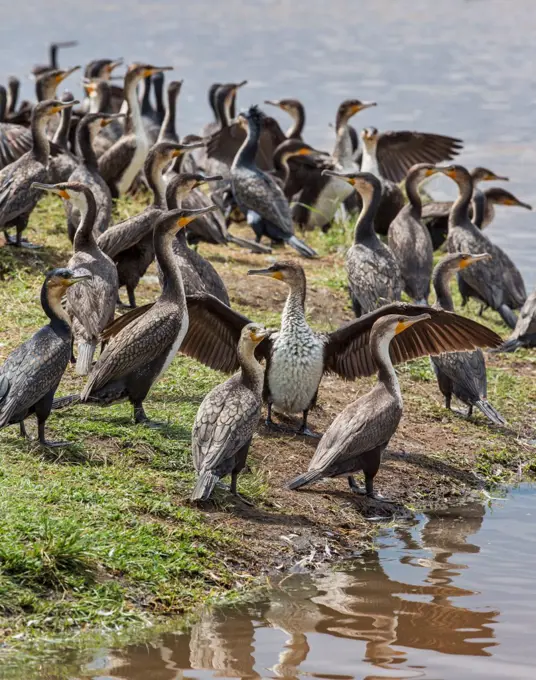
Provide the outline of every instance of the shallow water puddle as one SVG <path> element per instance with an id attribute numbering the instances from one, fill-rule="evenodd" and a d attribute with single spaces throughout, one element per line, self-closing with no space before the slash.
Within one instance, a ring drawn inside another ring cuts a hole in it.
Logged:
<path id="1" fill-rule="evenodd" d="M 159 642 L 96 652 L 93 659 L 74 678 L 138 680 L 143 679 L 293 677 L 390 679 L 417 678 L 433 680 L 506 678 L 535 678 L 536 652 L 534 637 L 536 574 L 532 567 L 536 554 L 536 489 L 523 485 L 503 499 L 494 500 L 489 508 L 478 503 L 420 518 L 395 529 L 384 531 L 376 548 L 342 571 L 327 574 L 286 576 L 263 600 L 253 604 L 207 610 L 188 634 L 164 634 Z"/>

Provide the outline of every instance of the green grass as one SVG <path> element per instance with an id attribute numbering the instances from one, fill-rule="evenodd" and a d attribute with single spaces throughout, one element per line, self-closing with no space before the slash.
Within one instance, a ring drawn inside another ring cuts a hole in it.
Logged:
<path id="1" fill-rule="evenodd" d="M 132 425 L 132 408 L 126 403 L 103 409 L 80 406 L 54 413 L 47 423 L 48 437 L 72 442 L 68 447 L 50 452 L 22 441 L 15 426 L 0 431 L 0 629 L 17 645 L 22 638 L 87 630 L 131 629 L 170 614 L 182 613 L 209 597 L 233 591 L 237 576 L 233 572 L 233 553 L 241 547 L 233 534 L 209 521 L 205 513 L 189 505 L 188 498 L 194 478 L 190 456 L 190 433 L 196 411 L 204 395 L 223 379 L 221 375 L 183 357 L 175 360 L 162 380 L 153 388 L 145 404 L 148 415 L 167 424 L 160 432 Z M 45 245 L 40 251 L 19 251 L 0 247 L 0 361 L 46 321 L 37 299 L 45 271 L 66 264 L 70 254 L 62 206 L 54 196 L 41 201 L 31 220 L 27 238 Z M 444 410 L 428 358 L 398 368 L 407 410 L 466 438 L 477 455 L 468 461 L 490 484 L 512 479 L 521 468 L 526 475 L 536 470 L 536 450 L 517 443 L 515 437 L 468 422 Z M 525 439 L 536 424 L 535 354 L 525 351 L 492 360 L 489 373 L 489 398 L 507 418 L 514 433 Z M 352 240 L 352 229 L 341 223 L 326 235 L 312 234 L 307 239 L 325 257 L 317 263 L 307 263 L 309 283 L 336 293 L 342 307 L 348 309 L 343 253 Z M 260 504 L 267 495 L 267 476 L 253 465 L 252 473 L 240 478 L 241 493 Z M 279 325 L 280 309 L 260 310 L 237 304 L 237 308 L 272 327 Z M 116 220 L 138 212 L 148 198 L 121 200 L 116 208 Z M 58 394 L 78 392 L 85 381 L 68 369 Z M 142 284 L 138 294 L 140 304 L 157 297 L 157 284 Z M 439 455 L 443 460 L 464 461 L 467 452 L 444 449 Z M 487 311 L 483 321 L 504 335 L 505 327 Z M 225 263 L 232 258 L 232 251 L 211 250 L 215 261 Z M 226 508 L 225 494 L 216 494 L 217 507 Z M 326 327 L 311 315 L 310 321 L 316 328 Z M 476 306 L 468 309 L 474 318 Z M 35 437 L 33 422 L 29 429 Z"/>

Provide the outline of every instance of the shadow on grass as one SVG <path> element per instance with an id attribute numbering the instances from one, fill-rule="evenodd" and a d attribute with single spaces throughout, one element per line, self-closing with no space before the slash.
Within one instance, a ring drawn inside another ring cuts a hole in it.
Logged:
<path id="1" fill-rule="evenodd" d="M 446 462 L 431 458 L 424 454 L 414 453 L 409 453 L 401 454 L 397 452 L 388 452 L 384 455 L 384 459 L 399 460 L 411 465 L 417 466 L 425 470 L 428 470 L 440 475 L 451 478 L 475 488 L 479 488 L 483 485 L 474 474 L 456 467 Z"/>

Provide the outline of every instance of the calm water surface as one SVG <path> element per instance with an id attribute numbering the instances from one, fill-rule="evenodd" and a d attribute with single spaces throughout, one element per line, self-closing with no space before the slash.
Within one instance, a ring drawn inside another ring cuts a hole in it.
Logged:
<path id="1" fill-rule="evenodd" d="M 364 554 L 359 561 L 343 571 L 321 575 L 291 575 L 278 584 L 261 601 L 246 606 L 207 610 L 189 633 L 163 635 L 159 640 L 115 650 L 96 650 L 79 669 L 65 675 L 65 665 L 41 677 L 49 679 L 60 677 L 100 680 L 167 680 L 223 678 L 305 678 L 310 676 L 330 680 L 372 679 L 473 680 L 534 680 L 536 666 L 535 625 L 536 573 L 533 567 L 536 557 L 536 490 L 524 485 L 505 500 L 495 500 L 489 509 L 477 503 L 449 512 L 417 518 L 412 522 L 383 534 L 375 551 Z"/>
<path id="2" fill-rule="evenodd" d="M 189 3 L 182 0 L 90 0 L 24 0 L 2 3 L 0 34 L 0 83 L 12 72 L 23 76 L 35 62 L 43 62 L 49 40 L 78 39 L 81 45 L 60 54 L 62 66 L 84 63 L 95 56 L 123 57 L 127 61 L 142 59 L 175 66 L 174 77 L 185 79 L 178 112 L 180 133 L 196 132 L 209 118 L 205 94 L 210 82 L 249 79 L 249 86 L 240 91 L 240 105 L 262 102 L 266 98 L 297 97 L 304 102 L 308 114 L 306 140 L 323 148 L 331 148 L 334 133 L 329 127 L 339 102 L 348 96 L 377 101 L 379 106 L 356 117 L 356 124 L 384 129 L 410 128 L 452 134 L 466 140 L 463 161 L 469 165 L 483 164 L 511 178 L 510 189 L 522 199 L 536 205 L 536 155 L 535 126 L 536 82 L 533 69 L 536 4 L 533 0 L 451 0 L 442 3 L 429 0 L 254 0 L 198 0 Z M 518 263 L 530 289 L 536 284 L 536 220 L 533 214 L 519 209 L 499 208 L 497 218 L 489 233 Z M 446 180 L 436 189 L 439 196 L 454 195 L 453 185 Z M 73 76 L 66 84 L 77 91 L 78 85 Z M 32 82 L 26 80 L 26 94 L 32 93 Z M 282 124 L 289 123 L 282 113 Z"/>

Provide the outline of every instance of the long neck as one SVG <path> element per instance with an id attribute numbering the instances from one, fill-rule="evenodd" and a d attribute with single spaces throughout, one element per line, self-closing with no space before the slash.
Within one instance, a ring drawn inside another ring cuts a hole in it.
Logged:
<path id="1" fill-rule="evenodd" d="M 289 139 L 301 139 L 305 123 L 305 112 L 303 106 L 300 105 L 293 108 L 291 115 L 293 119 L 293 123 L 286 133 L 286 137 Z"/>
<path id="2" fill-rule="evenodd" d="M 159 121 L 162 123 L 166 113 L 166 108 L 163 101 L 163 78 L 159 78 L 153 82 L 153 87 L 155 96 L 156 104 L 156 112 L 158 116 Z"/>
<path id="3" fill-rule="evenodd" d="M 183 282 L 177 259 L 173 253 L 172 243 L 174 237 L 171 231 L 163 226 L 156 228 L 154 238 L 154 246 L 156 259 L 162 272 L 163 282 L 163 290 L 160 299 L 177 303 L 184 309 L 186 306 L 186 300 Z"/>
<path id="4" fill-rule="evenodd" d="M 260 399 L 262 392 L 263 380 L 264 372 L 262 367 L 257 361 L 254 354 L 254 347 L 248 342 L 244 342 L 240 341 L 237 349 L 238 359 L 242 373 L 242 381 L 244 385 L 257 394 Z"/>
<path id="5" fill-rule="evenodd" d="M 92 193 L 84 194 L 84 198 L 79 207 L 81 214 L 81 219 L 75 235 L 73 244 L 75 253 L 79 250 L 85 250 L 88 248 L 97 247 L 97 243 L 94 234 L 94 227 L 96 219 L 96 203 Z"/>
<path id="6" fill-rule="evenodd" d="M 378 245 L 380 242 L 374 227 L 374 221 L 381 199 L 381 189 L 374 187 L 370 187 L 369 191 L 361 195 L 363 206 L 360 214 L 356 223 L 354 235 L 354 243 L 357 244 L 361 243 L 369 245 Z"/>
<path id="7" fill-rule="evenodd" d="M 432 281 L 436 296 L 436 306 L 447 311 L 454 311 L 454 306 L 449 286 L 450 279 L 452 278 L 454 271 L 449 266 L 449 262 L 445 262 L 436 266 L 436 267 L 433 273 Z"/>
<path id="8" fill-rule="evenodd" d="M 125 100 L 127 101 L 128 107 L 127 119 L 125 122 L 125 132 L 134 132 L 138 138 L 143 135 L 146 135 L 141 115 L 140 105 L 136 93 L 136 83 L 134 80 L 130 80 L 127 75 L 127 81 L 124 90 Z"/>
<path id="9" fill-rule="evenodd" d="M 174 93 L 168 93 L 167 107 L 162 124 L 161 131 L 159 138 L 166 139 L 176 139 L 178 138 L 176 130 L 175 120 L 176 114 L 176 101 L 177 93 L 173 92 Z"/>
<path id="10" fill-rule="evenodd" d="M 16 108 L 18 97 L 19 89 L 19 85 L 18 81 L 11 81 L 8 88 L 7 99 L 7 113 L 9 114 L 14 113 Z"/>
<path id="11" fill-rule="evenodd" d="M 4 88 L 0 86 L 0 122 L 4 121 L 4 120 L 6 113 L 6 103 L 7 97 L 5 88 Z"/>
<path id="12" fill-rule="evenodd" d="M 405 184 L 408 200 L 416 217 L 420 219 L 422 212 L 422 202 L 417 188 L 421 178 L 421 172 L 410 172 L 407 175 Z"/>
<path id="13" fill-rule="evenodd" d="M 52 290 L 48 290 L 46 283 L 42 286 L 41 295 L 41 304 L 45 313 L 50 320 L 50 326 L 59 333 L 65 335 L 70 336 L 71 332 L 71 328 L 69 319 L 61 304 L 61 299 L 62 295 L 60 291 Z"/>
<path id="14" fill-rule="evenodd" d="M 151 81 L 150 77 L 146 77 L 143 81 L 143 89 L 141 105 L 141 111 L 142 115 L 146 115 L 152 113 L 152 106 L 150 102 L 150 93 Z"/>
<path id="15" fill-rule="evenodd" d="M 77 128 L 76 135 L 77 152 L 87 167 L 93 169 L 98 169 L 98 165 L 96 155 L 92 143 L 90 126 L 87 124 L 82 125 L 80 123 Z"/>
<path id="16" fill-rule="evenodd" d="M 69 131 L 70 127 L 72 108 L 66 108 L 61 111 L 60 123 L 52 141 L 62 149 L 67 150 Z"/>
<path id="17" fill-rule="evenodd" d="M 378 368 L 378 379 L 386 388 L 393 397 L 401 404 L 402 398 L 399 383 L 389 353 L 390 337 L 371 335 L 370 342 L 371 354 Z"/>
<path id="18" fill-rule="evenodd" d="M 283 329 L 287 326 L 294 326 L 296 323 L 305 322 L 306 324 L 305 309 L 306 289 L 305 282 L 298 283 L 296 282 L 291 285 L 284 308 L 282 315 L 281 328 Z"/>
<path id="19" fill-rule="evenodd" d="M 474 188 L 472 199 L 472 221 L 477 227 L 481 229 L 483 224 L 484 219 L 486 210 L 486 203 L 490 203 L 486 199 L 485 194 L 477 188 Z"/>
<path id="20" fill-rule="evenodd" d="M 47 163 L 50 151 L 50 146 L 49 141 L 46 135 L 46 128 L 48 120 L 48 117 L 44 116 L 33 115 L 31 121 L 31 127 L 33 142 L 32 155 L 33 153 L 34 158 L 44 164 Z"/>
<path id="21" fill-rule="evenodd" d="M 276 152 L 273 157 L 273 163 L 275 172 L 278 177 L 285 185 L 290 175 L 290 170 L 288 162 L 290 156 L 286 153 L 282 152 Z"/>
<path id="22" fill-rule="evenodd" d="M 227 114 L 225 108 L 225 97 L 220 93 L 217 94 L 219 95 L 215 97 L 215 106 L 214 110 L 217 122 L 221 128 L 228 126 Z"/>
<path id="23" fill-rule="evenodd" d="M 153 158 L 147 165 L 145 171 L 147 182 L 153 194 L 153 206 L 163 209 L 166 209 L 166 187 L 162 172 L 164 166 L 167 162 L 162 162 L 157 158 Z"/>
<path id="24" fill-rule="evenodd" d="M 459 184 L 459 194 L 452 207 L 449 219 L 449 224 L 461 224 L 469 220 L 468 213 L 469 205 L 471 201 L 473 191 L 472 182 L 469 176 L 462 179 Z"/>
<path id="25" fill-rule="evenodd" d="M 361 172 L 368 172 L 381 179 L 381 174 L 379 170 L 378 162 L 377 161 L 376 144 L 368 143 L 364 143 L 362 151 Z"/>
<path id="26" fill-rule="evenodd" d="M 261 128 L 260 122 L 250 120 L 248 122 L 248 130 L 246 139 L 240 148 L 233 163 L 234 167 L 238 164 L 247 165 L 255 165 L 255 159 L 258 148 Z"/>

